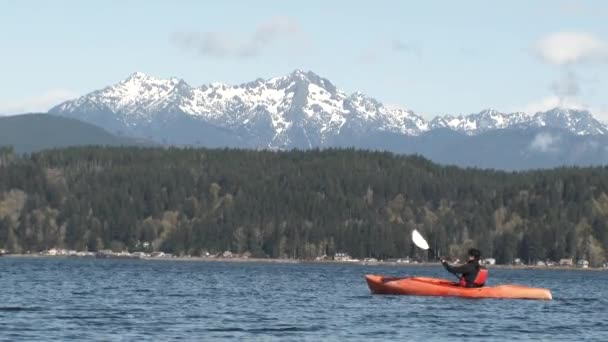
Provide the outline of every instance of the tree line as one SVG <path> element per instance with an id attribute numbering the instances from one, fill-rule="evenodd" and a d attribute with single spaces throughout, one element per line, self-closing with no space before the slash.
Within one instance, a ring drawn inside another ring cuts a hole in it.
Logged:
<path id="1" fill-rule="evenodd" d="M 340 149 L 283 152 L 221 149 L 110 147 L 79 147 L 44 151 L 24 156 L 15 155 L 10 148 L 0 149 L 0 247 L 15 253 L 34 252 L 54 248 L 95 251 L 106 249 L 135 251 L 144 249 L 191 255 L 228 251 L 250 254 L 257 257 L 308 259 L 345 251 L 354 257 L 397 258 L 429 258 L 413 246 L 410 237 L 411 229 L 420 229 L 441 256 L 462 256 L 469 247 L 477 246 L 486 257 L 495 257 L 499 263 L 509 263 L 518 258 L 530 263 L 540 260 L 569 258 L 589 260 L 593 266 L 606 262 L 608 247 L 608 167 L 583 168 L 573 167 L 514 173 L 437 165 L 419 156 L 402 156 L 389 153 Z"/>

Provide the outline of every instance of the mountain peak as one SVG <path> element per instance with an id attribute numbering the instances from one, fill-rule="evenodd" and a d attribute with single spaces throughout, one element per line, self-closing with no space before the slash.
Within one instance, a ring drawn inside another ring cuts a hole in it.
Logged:
<path id="1" fill-rule="evenodd" d="M 483 115 L 491 115 L 502 114 L 497 110 L 490 108 L 486 108 L 478 113 L 478 114 Z"/>
<path id="2" fill-rule="evenodd" d="M 308 78 L 312 79 L 317 78 L 323 78 L 311 70 L 309 70 L 296 69 L 290 73 L 289 76 L 293 78 Z"/>
<path id="3" fill-rule="evenodd" d="M 593 116 L 587 109 L 577 109 L 558 107 L 556 107 L 545 112 L 540 112 L 534 115 L 534 123 L 536 126 L 566 129 L 578 135 L 601 135 L 608 134 L 608 127 L 593 117 Z"/>
<path id="4" fill-rule="evenodd" d="M 321 85 L 325 83 L 331 84 L 332 83 L 328 80 L 311 71 L 304 71 L 300 69 L 295 69 L 294 71 L 290 73 L 287 77 L 293 80 L 299 80 L 306 81 L 317 84 L 317 85 Z"/>
<path id="5" fill-rule="evenodd" d="M 309 71 L 308 72 L 301 70 L 303 69 L 295 69 L 294 71 L 289 74 L 293 77 L 305 77 L 308 73 L 312 73 Z"/>
<path id="6" fill-rule="evenodd" d="M 590 115 L 590 113 L 587 109 L 581 108 L 575 108 L 561 107 L 557 106 L 545 112 L 550 113 L 561 115 L 568 115 L 572 114 L 577 115 Z"/>
<path id="7" fill-rule="evenodd" d="M 142 72 L 137 71 L 132 73 L 122 82 L 126 81 L 135 80 L 143 80 L 151 78 L 151 77 L 146 74 Z"/>
<path id="8" fill-rule="evenodd" d="M 148 75 L 144 73 L 139 71 L 137 71 L 133 72 L 130 76 L 130 78 L 147 77 L 148 77 Z"/>
<path id="9" fill-rule="evenodd" d="M 134 83 L 143 84 L 147 83 L 164 84 L 170 84 L 185 83 L 185 81 L 176 77 L 166 78 L 168 79 L 162 78 L 158 78 L 147 74 L 142 72 L 137 71 L 131 74 L 125 79 L 119 82 L 116 86 L 122 84 Z"/>

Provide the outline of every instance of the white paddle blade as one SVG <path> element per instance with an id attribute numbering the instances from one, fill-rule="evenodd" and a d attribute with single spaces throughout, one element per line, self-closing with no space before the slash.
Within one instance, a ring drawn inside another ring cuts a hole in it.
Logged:
<path id="1" fill-rule="evenodd" d="M 429 248 L 429 246 L 427 242 L 419 232 L 415 229 L 412 232 L 412 240 L 415 245 L 420 248 L 424 250 L 428 250 Z"/>

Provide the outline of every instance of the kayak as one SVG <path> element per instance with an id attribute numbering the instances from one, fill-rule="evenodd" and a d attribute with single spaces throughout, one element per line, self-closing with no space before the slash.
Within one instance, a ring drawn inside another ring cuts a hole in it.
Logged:
<path id="1" fill-rule="evenodd" d="M 500 285 L 492 287 L 486 286 L 479 288 L 467 288 L 460 286 L 456 283 L 448 280 L 435 278 L 423 277 L 409 277 L 405 278 L 389 277 L 378 275 L 366 275 L 366 280 L 370 289 L 373 294 L 409 295 L 418 296 L 445 296 L 471 298 L 490 298 L 519 299 L 552 300 L 552 295 L 550 290 L 542 288 L 535 288 L 517 285 Z"/>

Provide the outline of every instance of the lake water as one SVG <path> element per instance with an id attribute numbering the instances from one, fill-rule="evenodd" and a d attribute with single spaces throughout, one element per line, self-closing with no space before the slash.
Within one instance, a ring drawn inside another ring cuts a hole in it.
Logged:
<path id="1" fill-rule="evenodd" d="M 169 261 L 78 259 L 39 259 L 3 257 L 0 262 L 0 340 L 166 340 L 341 341 L 374 340 L 445 341 L 477 340 L 482 341 L 527 340 L 554 341 L 608 341 L 608 272 L 521 270 L 491 269 L 491 284 L 515 283 L 551 288 L 554 301 L 478 300 L 451 298 L 371 295 L 364 280 L 365 273 L 450 277 L 439 267 L 404 267 L 321 264 L 236 263 Z"/>

